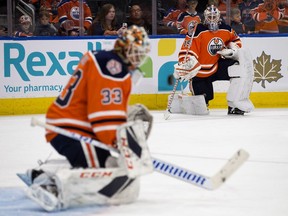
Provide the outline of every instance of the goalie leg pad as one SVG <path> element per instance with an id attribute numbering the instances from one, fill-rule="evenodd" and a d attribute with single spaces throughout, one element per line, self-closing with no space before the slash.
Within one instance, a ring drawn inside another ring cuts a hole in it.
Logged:
<path id="1" fill-rule="evenodd" d="M 254 72 L 252 58 L 248 50 L 241 48 L 238 52 L 239 60 L 239 64 L 237 65 L 233 65 L 228 68 L 228 73 L 231 78 L 230 81 L 230 85 L 227 93 L 227 97 L 228 105 L 232 108 L 237 108 L 245 112 L 249 112 L 253 110 L 255 108 L 249 98 L 252 89 L 254 76 Z"/>
<path id="2" fill-rule="evenodd" d="M 131 178 L 135 178 L 141 175 L 147 174 L 153 172 L 153 166 L 151 157 L 146 140 L 146 136 L 145 134 L 143 122 L 140 120 L 138 120 L 133 122 L 129 122 L 120 126 L 117 130 L 117 145 L 120 152 L 119 163 L 120 163 L 120 167 L 124 167 L 127 171 L 127 175 Z"/>
<path id="3" fill-rule="evenodd" d="M 122 168 L 96 169 L 81 169 L 72 170 L 64 169 L 57 173 L 55 178 L 56 184 L 59 192 L 58 198 L 61 203 L 62 208 L 66 209 L 70 207 L 83 206 L 97 204 L 103 205 L 108 204 L 124 204 L 129 203 L 134 201 L 138 198 L 140 186 L 139 181 L 138 184 L 132 183 L 136 180 L 129 178 L 126 174 L 126 170 Z"/>
<path id="4" fill-rule="evenodd" d="M 171 104 L 170 111 L 172 113 L 182 113 L 181 107 L 180 104 L 180 98 L 179 94 L 175 94 Z M 170 101 L 172 96 L 171 93 L 168 97 L 168 101 Z"/>
<path id="5" fill-rule="evenodd" d="M 27 196 L 36 202 L 44 209 L 47 211 L 55 211 L 65 209 L 72 207 L 77 207 L 91 205 L 102 205 L 111 204 L 115 205 L 131 203 L 137 199 L 139 194 L 140 186 L 138 179 L 130 179 L 126 174 L 126 170 L 122 168 L 110 168 L 106 169 L 102 168 L 98 169 L 86 169 L 81 168 L 77 169 L 63 169 L 58 171 L 51 179 L 55 184 L 48 187 L 44 185 L 34 184 L 29 187 L 27 191 Z"/>
<path id="6" fill-rule="evenodd" d="M 196 95 L 192 96 L 180 94 L 177 95 L 176 94 L 172 102 L 170 111 L 172 112 L 170 113 L 179 113 L 191 115 L 205 115 L 209 114 L 209 111 L 207 107 L 205 99 L 203 95 Z"/>

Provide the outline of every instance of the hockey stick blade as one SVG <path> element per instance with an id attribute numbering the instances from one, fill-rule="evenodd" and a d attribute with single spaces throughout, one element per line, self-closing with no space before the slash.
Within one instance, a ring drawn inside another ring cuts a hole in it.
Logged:
<path id="1" fill-rule="evenodd" d="M 167 120 L 169 119 L 171 113 L 170 110 L 166 109 L 165 113 L 164 114 L 164 119 Z"/>
<path id="2" fill-rule="evenodd" d="M 243 149 L 240 149 L 234 154 L 222 168 L 221 170 L 214 175 L 211 179 L 211 181 L 213 189 L 215 189 L 221 186 L 234 172 L 238 170 L 241 166 L 249 157 L 249 153 Z"/>
<path id="3" fill-rule="evenodd" d="M 209 177 L 180 167 L 163 161 L 158 159 L 153 158 L 154 170 L 167 175 L 194 185 L 198 187 L 203 188 L 209 190 L 214 190 L 220 187 L 238 168 L 248 159 L 249 155 L 245 150 L 241 149 L 236 152 L 220 170 L 213 177 Z"/>

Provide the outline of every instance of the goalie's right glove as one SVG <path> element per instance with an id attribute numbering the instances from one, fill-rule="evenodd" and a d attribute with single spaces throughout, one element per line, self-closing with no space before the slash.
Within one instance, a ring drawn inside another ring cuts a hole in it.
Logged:
<path id="1" fill-rule="evenodd" d="M 174 66 L 174 71 L 173 75 L 175 79 L 179 79 L 181 82 L 184 81 L 188 81 L 194 77 L 195 76 L 196 76 L 201 67 L 201 66 L 197 59 L 193 56 L 190 56 L 185 62 L 177 63 Z"/>

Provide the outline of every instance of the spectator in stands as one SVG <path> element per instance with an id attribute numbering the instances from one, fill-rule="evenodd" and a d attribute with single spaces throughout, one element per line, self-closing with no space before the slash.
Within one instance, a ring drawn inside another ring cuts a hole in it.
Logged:
<path id="1" fill-rule="evenodd" d="M 241 12 L 239 8 L 231 8 L 231 27 L 235 30 L 237 34 L 241 34 L 246 33 L 244 24 L 241 21 Z"/>
<path id="2" fill-rule="evenodd" d="M 8 32 L 6 31 L 8 30 L 6 26 L 2 25 L 0 25 L 0 36 L 7 36 Z"/>
<path id="3" fill-rule="evenodd" d="M 226 15 L 227 9 L 226 2 L 228 1 L 224 0 L 216 0 L 213 2 L 217 2 L 218 3 L 214 4 L 219 10 L 221 14 L 222 20 L 224 21 L 228 21 L 226 20 L 227 18 L 227 13 Z M 241 0 L 230 0 L 230 8 L 238 7 L 239 3 L 243 1 Z"/>
<path id="4" fill-rule="evenodd" d="M 253 9 L 257 7 L 258 5 L 258 3 L 252 0 L 243 0 L 240 4 L 239 2 L 239 6 L 238 6 L 241 12 L 241 20 L 245 27 L 245 29 L 246 33 L 250 34 L 255 32 L 255 21 L 252 16 L 251 11 Z"/>
<path id="5" fill-rule="evenodd" d="M 19 26 L 17 30 L 13 33 L 13 36 L 18 37 L 28 37 L 33 36 L 33 32 L 31 31 L 32 25 L 32 21 L 30 16 L 26 15 L 22 15 L 19 20 Z"/>
<path id="6" fill-rule="evenodd" d="M 43 0 L 45 1 L 41 1 L 41 4 L 40 11 L 45 9 L 46 10 L 48 11 L 50 15 L 49 22 L 55 26 L 57 26 L 56 28 L 60 27 L 59 26 L 58 22 L 59 24 L 58 13 L 57 8 L 60 1 L 61 0 Z"/>
<path id="7" fill-rule="evenodd" d="M 179 15 L 178 19 L 177 20 L 177 28 L 180 34 L 186 34 L 195 27 L 196 24 L 200 23 L 202 18 L 201 18 L 200 14 L 196 11 L 196 8 L 198 4 L 198 0 L 186 0 L 187 2 L 187 10 Z"/>
<path id="8" fill-rule="evenodd" d="M 136 4 L 132 5 L 131 5 L 129 13 L 129 18 L 127 19 L 127 23 L 128 27 L 132 25 L 135 25 L 143 27 L 146 30 L 147 34 L 151 34 L 152 32 L 152 25 L 143 17 L 143 13 L 141 8 L 140 5 Z"/>
<path id="9" fill-rule="evenodd" d="M 264 0 L 264 3 L 259 4 L 256 8 L 251 11 L 253 19 L 255 20 L 255 30 L 260 32 L 258 33 L 279 33 L 278 22 L 278 21 L 284 17 L 283 11 L 277 6 L 277 2 L 273 0 Z"/>
<path id="10" fill-rule="evenodd" d="M 43 9 L 42 9 L 39 14 L 39 24 L 37 25 L 36 26 L 34 34 L 34 36 L 55 36 L 57 33 L 57 29 L 49 22 L 50 18 L 50 14 L 47 10 Z"/>
<path id="11" fill-rule="evenodd" d="M 88 31 L 88 35 L 110 35 L 114 36 L 121 35 L 123 31 L 128 26 L 124 27 L 126 26 L 119 27 L 121 26 L 116 22 L 115 16 L 116 14 L 114 5 L 107 3 L 109 4 L 105 4 L 102 6 L 98 15 L 94 20 L 89 30 Z"/>
<path id="12" fill-rule="evenodd" d="M 285 0 L 279 2 L 279 8 L 281 8 L 281 9 L 284 14 L 283 18 L 278 21 L 279 33 L 288 33 L 288 2 Z"/>
<path id="13" fill-rule="evenodd" d="M 79 32 L 85 33 L 90 27 L 92 23 L 92 18 L 91 11 L 88 5 L 85 1 L 85 0 L 83 2 L 83 7 L 84 15 L 83 19 L 84 19 L 83 27 L 84 28 L 80 29 L 79 13 L 80 8 L 79 10 L 80 5 L 79 0 L 61 0 L 58 6 L 57 12 L 58 12 L 59 21 L 60 27 L 60 33 L 64 35 L 66 35 L 68 31 L 68 35 L 78 35 L 81 33 Z"/>
<path id="14" fill-rule="evenodd" d="M 221 16 L 224 21 L 226 21 L 226 2 L 222 0 L 218 0 L 218 6 L 217 7 L 220 12 Z"/>
<path id="15" fill-rule="evenodd" d="M 40 6 L 40 0 L 24 0 L 25 3 L 29 5 L 29 7 L 33 9 L 35 12 L 38 11 L 38 10 Z"/>
<path id="16" fill-rule="evenodd" d="M 180 13 L 185 12 L 187 7 L 187 3 L 186 0 L 176 0 L 176 2 L 175 6 L 169 9 L 166 15 L 163 19 L 163 24 L 171 29 L 176 32 L 178 32 L 177 25 L 177 20 Z"/>

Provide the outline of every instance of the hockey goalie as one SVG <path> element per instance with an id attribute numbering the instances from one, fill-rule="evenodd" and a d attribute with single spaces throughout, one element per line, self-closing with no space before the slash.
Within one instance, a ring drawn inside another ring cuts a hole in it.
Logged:
<path id="1" fill-rule="evenodd" d="M 141 76 L 138 66 L 144 61 L 150 49 L 149 39 L 143 27 L 131 26 L 120 36 L 116 40 L 113 51 L 88 52 L 83 56 L 63 91 L 50 106 L 46 115 L 46 124 L 69 131 L 78 137 L 85 136 L 117 150 L 118 155 L 106 149 L 95 146 L 82 139 L 74 139 L 59 132 L 46 129 L 46 139 L 64 159 L 46 161 L 36 168 L 28 170 L 25 180 L 28 186 L 27 195 L 47 211 L 54 211 L 73 207 L 97 204 L 122 204 L 134 202 L 138 198 L 140 184 L 139 182 L 140 176 L 153 172 L 153 165 L 146 141 L 152 127 L 152 117 L 145 105 L 137 104 L 128 108 L 128 101 L 133 83 L 137 81 Z"/>
<path id="2" fill-rule="evenodd" d="M 255 108 L 249 98 L 252 89 L 254 74 L 252 58 L 247 48 L 243 48 L 241 40 L 235 31 L 230 26 L 223 23 L 220 17 L 220 12 L 215 6 L 211 5 L 204 12 L 204 22 L 196 25 L 192 34 L 187 34 L 180 51 L 178 55 L 178 63 L 174 65 L 174 76 L 177 81 L 189 81 L 189 88 L 193 96 L 183 95 L 175 95 L 175 97 L 170 96 L 169 100 L 173 100 L 171 104 L 171 112 L 177 113 L 194 114 L 208 114 L 207 108 L 210 101 L 214 99 L 214 95 L 213 82 L 220 80 L 230 80 L 230 85 L 227 93 L 228 115 L 243 115 L 252 111 Z"/>

